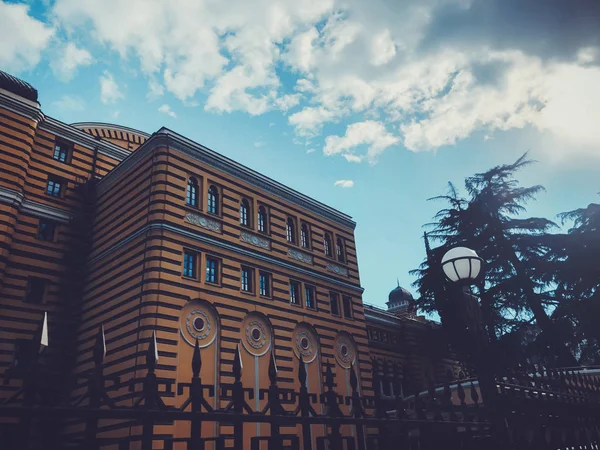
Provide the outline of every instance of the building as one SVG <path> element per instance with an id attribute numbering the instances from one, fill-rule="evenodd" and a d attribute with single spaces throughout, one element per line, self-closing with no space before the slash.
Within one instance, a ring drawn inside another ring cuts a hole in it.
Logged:
<path id="1" fill-rule="evenodd" d="M 464 377 L 464 372 L 450 348 L 440 324 L 416 314 L 415 302 L 411 293 L 399 285 L 389 293 L 386 310 L 373 305 L 365 304 L 364 309 L 368 336 L 369 356 L 379 361 L 378 365 L 383 382 L 379 388 L 383 395 L 393 395 L 392 380 L 395 372 L 400 372 L 403 379 L 403 394 L 407 395 L 427 389 L 431 385 L 441 384 L 451 379 L 459 379 Z"/>
<path id="2" fill-rule="evenodd" d="M 155 332 L 159 357 L 157 376 L 183 382 L 191 379 L 190 359 L 196 338 L 202 348 L 202 378 L 205 383 L 233 382 L 231 366 L 238 344 L 243 347 L 244 383 L 266 388 L 269 357 L 274 352 L 282 384 L 297 385 L 297 380 L 285 375 L 296 371 L 300 353 L 307 367 L 310 391 L 319 393 L 324 366 L 332 365 L 341 394 L 350 392 L 345 371 L 355 362 L 363 390 L 370 389 L 370 367 L 354 235 L 355 223 L 347 216 L 163 127 L 151 135 L 121 126 L 95 123 L 65 124 L 42 113 L 34 87 L 3 72 L 0 76 L 0 152 L 3 170 L 0 175 L 0 350 L 0 371 L 25 363 L 20 360 L 44 312 L 48 311 L 50 346 L 45 356 L 49 371 L 55 375 L 57 394 L 78 395 L 78 378 L 92 366 L 92 348 L 98 328 L 103 325 L 107 348 L 106 375 L 119 376 L 124 387 L 115 395 L 119 402 L 131 402 L 134 395 L 126 386 L 144 374 L 144 352 Z M 125 425 L 121 428 L 112 426 L 109 433 L 116 438 L 135 436 L 140 431 Z M 0 387 L 0 396 L 7 397 L 18 388 L 18 381 Z M 174 393 L 169 400 L 175 405 L 182 400 Z M 221 406 L 217 395 L 213 406 Z"/>
<path id="3" fill-rule="evenodd" d="M 36 91 L 31 85 L 0 71 L 0 365 L 0 372 L 11 374 L 11 381 L 0 386 L 0 400 L 17 391 L 33 335 L 44 314 L 48 312 L 50 345 L 43 355 L 46 388 L 56 396 L 75 397 L 83 391 L 82 377 L 92 368 L 93 347 L 99 328 L 103 327 L 107 349 L 105 374 L 120 377 L 122 387 L 113 394 L 118 403 L 131 405 L 142 386 L 128 388 L 145 375 L 144 353 L 155 336 L 158 348 L 157 376 L 174 382 L 191 380 L 190 362 L 196 339 L 202 350 L 202 381 L 215 386 L 233 381 L 232 365 L 238 345 L 242 352 L 244 385 L 263 388 L 268 386 L 269 357 L 274 354 L 282 387 L 295 387 L 300 354 L 307 368 L 309 391 L 321 393 L 325 367 L 333 368 L 339 394 L 350 394 L 348 369 L 355 365 L 362 394 L 372 393 L 371 357 L 403 364 L 407 384 L 418 388 L 429 375 L 421 370 L 433 361 L 435 374 L 447 363 L 422 346 L 422 335 L 434 333 L 435 326 L 407 312 L 413 297 L 399 287 L 390 294 L 389 312 L 363 306 L 354 235 L 355 224 L 349 216 L 289 188 L 164 127 L 151 134 L 117 125 L 97 123 L 65 124 L 42 113 Z M 140 427 L 121 422 L 100 424 L 100 435 L 114 439 L 139 439 Z M 185 436 L 186 430 L 175 425 L 160 425 L 154 432 Z M 207 423 L 207 433 L 228 434 L 232 430 Z M 182 397 L 175 392 L 165 394 L 168 404 L 181 405 Z M 76 423 L 63 430 L 73 438 L 82 434 Z M 224 406 L 216 391 L 212 407 Z M 254 399 L 256 409 L 267 400 Z M 261 425 L 251 432 L 266 433 Z"/>

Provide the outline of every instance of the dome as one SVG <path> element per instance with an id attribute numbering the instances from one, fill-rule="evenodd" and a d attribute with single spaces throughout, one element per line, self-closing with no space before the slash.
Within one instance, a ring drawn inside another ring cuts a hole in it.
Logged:
<path id="1" fill-rule="evenodd" d="M 394 303 L 403 301 L 407 301 L 412 302 L 414 299 L 412 294 L 406 289 L 400 286 L 398 286 L 390 292 L 388 299 L 388 303 Z"/>
<path id="2" fill-rule="evenodd" d="M 388 311 L 396 313 L 404 313 L 408 312 L 411 308 L 414 301 L 413 295 L 406 289 L 398 285 L 398 286 L 390 292 L 387 303 Z"/>

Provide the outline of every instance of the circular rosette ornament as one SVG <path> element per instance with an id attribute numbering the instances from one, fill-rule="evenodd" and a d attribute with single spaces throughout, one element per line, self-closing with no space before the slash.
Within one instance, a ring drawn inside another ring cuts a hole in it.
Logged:
<path id="1" fill-rule="evenodd" d="M 206 347 L 213 343 L 218 333 L 218 316 L 212 305 L 203 301 L 191 301 L 182 310 L 180 324 L 180 330 L 183 337 L 188 344 L 195 345 L 196 338 L 201 348 Z"/>
<path id="2" fill-rule="evenodd" d="M 310 363 L 317 357 L 318 351 L 318 337 L 312 328 L 306 324 L 299 324 L 294 330 L 292 336 L 294 352 L 298 358 L 302 355 L 302 358 L 305 363 Z"/>
<path id="3" fill-rule="evenodd" d="M 334 341 L 334 345 L 335 357 L 339 365 L 345 369 L 349 369 L 355 361 L 357 352 L 356 350 L 356 346 L 352 338 L 348 333 L 344 332 L 339 332 Z"/>
<path id="4" fill-rule="evenodd" d="M 272 336 L 271 325 L 265 317 L 259 314 L 251 313 L 243 321 L 241 329 L 243 334 L 242 339 L 242 344 L 249 353 L 256 356 L 262 356 L 271 348 L 272 340 Z"/>

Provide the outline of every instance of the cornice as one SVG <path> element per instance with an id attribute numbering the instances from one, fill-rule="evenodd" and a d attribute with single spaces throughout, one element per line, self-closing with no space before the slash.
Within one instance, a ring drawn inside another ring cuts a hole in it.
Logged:
<path id="1" fill-rule="evenodd" d="M 0 186 L 0 201 L 12 205 L 16 205 L 19 210 L 23 212 L 28 213 L 37 217 L 42 217 L 49 218 L 62 223 L 69 223 L 73 217 L 70 214 L 58 208 L 47 205 L 26 199 L 26 198 L 22 193 Z"/>
<path id="2" fill-rule="evenodd" d="M 46 116 L 43 121 L 39 126 L 39 128 L 50 133 L 87 148 L 92 149 L 98 148 L 98 152 L 118 160 L 122 161 L 130 155 L 130 152 L 116 145 L 106 141 L 96 139 L 91 135 L 72 126 L 59 121 L 53 118 Z"/>
<path id="3" fill-rule="evenodd" d="M 98 152 L 122 162 L 130 153 L 130 152 L 116 145 L 106 141 L 98 140 L 89 134 L 76 128 L 45 115 L 41 112 L 39 103 L 33 102 L 3 89 L 0 89 L 0 107 L 35 121 L 40 129 L 87 148 L 92 149 L 98 148 Z"/>
<path id="4" fill-rule="evenodd" d="M 172 225 L 160 223 L 150 223 L 115 244 L 108 249 L 88 261 L 89 264 L 94 264 L 138 237 L 152 230 L 168 231 L 190 239 L 248 257 L 314 278 L 348 289 L 355 291 L 362 295 L 363 288 L 343 281 L 328 277 L 315 271 L 290 264 L 260 253 L 257 253 L 250 250 L 217 240 L 205 235 L 192 232 Z"/>
<path id="5" fill-rule="evenodd" d="M 0 105 L 1 107 L 17 114 L 33 120 L 38 123 L 44 119 L 44 114 L 41 112 L 39 103 L 28 100 L 4 89 L 0 89 Z"/>
<path id="6" fill-rule="evenodd" d="M 182 136 L 166 128 L 161 128 L 125 160 L 109 173 L 98 185 L 98 194 L 103 193 L 117 180 L 119 176 L 132 167 L 152 150 L 159 147 L 168 147 L 186 154 L 193 158 L 250 184 L 284 200 L 293 203 L 335 223 L 354 230 L 356 224 L 351 217 L 315 200 L 263 175 Z"/>

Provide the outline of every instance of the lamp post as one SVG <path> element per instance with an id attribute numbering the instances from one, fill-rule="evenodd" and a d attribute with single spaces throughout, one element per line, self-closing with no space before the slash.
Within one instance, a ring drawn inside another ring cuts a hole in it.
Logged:
<path id="1" fill-rule="evenodd" d="M 443 255 L 441 262 L 441 266 L 450 287 L 450 307 L 454 312 L 446 316 L 455 323 L 450 324 L 454 330 L 465 334 L 463 340 L 472 356 L 478 379 L 481 397 L 489 416 L 492 429 L 492 445 L 499 450 L 511 449 L 507 431 L 506 423 L 498 404 L 498 395 L 492 362 L 488 359 L 490 355 L 488 337 L 483 324 L 481 309 L 477 300 L 471 291 L 470 286 L 478 282 L 482 273 L 483 261 L 474 250 L 464 247 L 454 247 Z"/>

